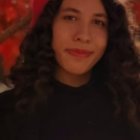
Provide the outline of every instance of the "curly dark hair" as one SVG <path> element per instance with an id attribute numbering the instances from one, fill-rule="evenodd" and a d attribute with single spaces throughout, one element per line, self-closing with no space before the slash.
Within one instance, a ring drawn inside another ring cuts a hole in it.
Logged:
<path id="1" fill-rule="evenodd" d="M 115 114 L 130 121 L 132 124 L 139 125 L 140 121 L 140 65 L 138 62 L 138 58 L 135 53 L 134 48 L 134 44 L 128 29 L 128 23 L 125 11 L 123 6 L 114 0 L 102 0 L 102 2 L 108 15 L 108 19 L 109 23 L 108 30 L 109 38 L 108 42 L 108 46 L 104 55 L 98 63 L 93 69 L 93 73 L 95 77 L 95 85 L 101 89 L 101 92 L 109 92 L 112 96 L 113 102 L 116 107 Z M 49 0 L 44 9 L 36 24 L 32 30 L 28 33 L 23 42 L 20 49 L 21 55 L 18 60 L 12 71 L 11 78 L 15 86 L 15 93 L 18 98 L 17 107 L 18 110 L 27 112 L 34 109 L 42 103 L 47 101 L 48 96 L 53 93 L 53 81 L 55 70 L 56 62 L 53 51 L 51 47 L 52 35 L 52 25 L 61 5 L 62 0 Z"/>

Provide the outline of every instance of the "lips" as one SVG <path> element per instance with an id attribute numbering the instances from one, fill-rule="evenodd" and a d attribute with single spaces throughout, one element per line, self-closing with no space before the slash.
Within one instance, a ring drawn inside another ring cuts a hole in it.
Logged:
<path id="1" fill-rule="evenodd" d="M 71 55 L 75 57 L 84 58 L 89 57 L 92 53 L 93 55 L 93 51 L 89 51 L 84 49 L 66 49 L 66 52 Z"/>

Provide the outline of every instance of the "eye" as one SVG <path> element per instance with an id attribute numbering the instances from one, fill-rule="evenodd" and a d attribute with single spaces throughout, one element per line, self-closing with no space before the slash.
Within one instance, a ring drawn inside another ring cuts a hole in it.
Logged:
<path id="1" fill-rule="evenodd" d="M 103 27 L 107 27 L 107 25 L 106 21 L 100 20 L 101 19 L 96 19 L 92 22 L 98 26 Z"/>
<path id="2" fill-rule="evenodd" d="M 67 15 L 63 17 L 64 20 L 71 21 L 76 21 L 77 19 L 77 17 L 71 15 Z"/>

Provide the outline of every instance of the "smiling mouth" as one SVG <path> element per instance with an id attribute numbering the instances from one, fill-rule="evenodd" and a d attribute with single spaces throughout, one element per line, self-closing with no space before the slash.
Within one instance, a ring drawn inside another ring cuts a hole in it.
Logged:
<path id="1" fill-rule="evenodd" d="M 93 55 L 93 51 L 89 51 L 84 49 L 66 49 L 66 51 L 69 55 L 80 58 L 86 58 L 90 56 L 92 53 Z"/>

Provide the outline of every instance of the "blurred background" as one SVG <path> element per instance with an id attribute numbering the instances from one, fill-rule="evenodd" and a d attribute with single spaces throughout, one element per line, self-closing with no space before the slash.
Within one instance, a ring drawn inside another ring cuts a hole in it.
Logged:
<path id="1" fill-rule="evenodd" d="M 19 54 L 19 47 L 26 33 L 29 29 L 33 27 L 43 7 L 48 0 L 0 0 L 0 69 L 2 69 L 4 75 L 8 75 L 10 72 L 11 67 L 15 64 L 16 59 Z M 126 9 L 130 24 L 130 31 L 135 42 L 136 46 L 136 51 L 140 53 L 140 0 L 117 0 L 123 3 Z"/>

